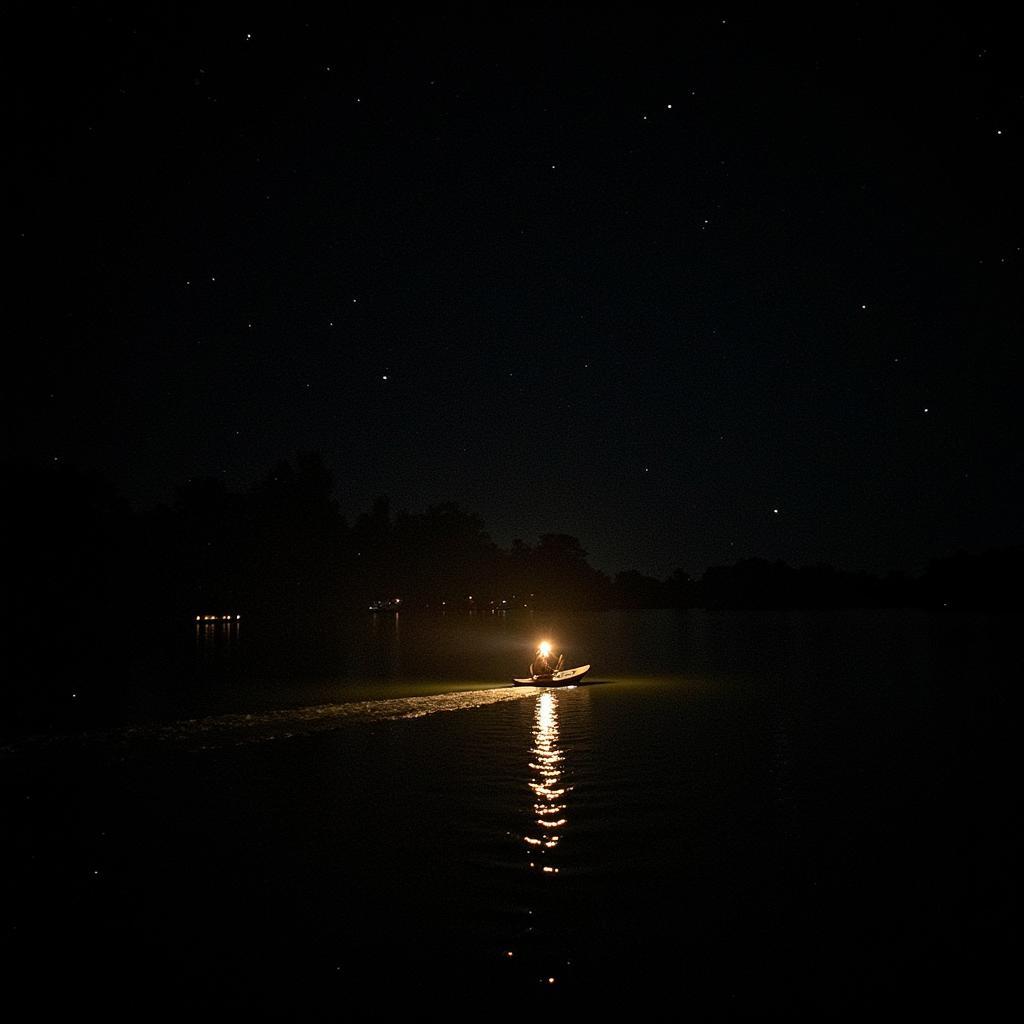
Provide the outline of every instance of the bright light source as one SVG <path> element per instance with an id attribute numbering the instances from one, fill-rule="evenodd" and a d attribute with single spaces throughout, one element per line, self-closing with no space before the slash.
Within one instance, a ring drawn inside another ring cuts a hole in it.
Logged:
<path id="1" fill-rule="evenodd" d="M 551 644 L 547 641 L 542 641 L 539 646 L 540 653 L 545 657 L 549 655 L 551 651 Z"/>

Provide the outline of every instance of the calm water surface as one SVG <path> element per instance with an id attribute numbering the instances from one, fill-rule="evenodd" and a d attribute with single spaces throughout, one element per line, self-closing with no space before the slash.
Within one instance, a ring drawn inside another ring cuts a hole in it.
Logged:
<path id="1" fill-rule="evenodd" d="M 1008 694 L 1021 666 L 1013 644 L 1020 618 L 892 613 L 712 613 L 694 612 L 603 613 L 543 621 L 523 615 L 467 617 L 368 616 L 280 643 L 236 627 L 199 628 L 168 669 L 143 670 L 119 721 L 7 743 L 0 761 L 11 862 L 5 873 L 5 961 L 16 984 L 63 999 L 102 998 L 114 1006 L 141 992 L 162 1006 L 294 1009 L 393 1005 L 403 994 L 453 1006 L 629 1001 L 634 1007 L 667 995 L 689 1010 L 725 1014 L 782 1010 L 839 1015 L 864 1009 L 983 1005 L 1008 990 L 1017 892 Z M 544 634 L 566 649 L 568 663 L 592 662 L 589 686 L 552 690 L 508 687 Z"/>

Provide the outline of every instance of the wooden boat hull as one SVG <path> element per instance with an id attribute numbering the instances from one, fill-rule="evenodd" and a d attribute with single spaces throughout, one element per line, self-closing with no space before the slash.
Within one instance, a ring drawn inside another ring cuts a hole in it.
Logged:
<path id="1" fill-rule="evenodd" d="M 547 676 L 530 677 L 513 679 L 513 684 L 520 686 L 529 686 L 548 687 L 574 685 L 588 672 L 591 666 L 587 665 L 562 670 Z"/>

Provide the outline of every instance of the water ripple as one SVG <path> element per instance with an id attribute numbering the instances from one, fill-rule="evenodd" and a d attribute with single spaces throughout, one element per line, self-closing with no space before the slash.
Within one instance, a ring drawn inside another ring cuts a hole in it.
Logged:
<path id="1" fill-rule="evenodd" d="M 156 724 L 137 725 L 111 730 L 96 730 L 73 735 L 33 736 L 0 748 L 0 755 L 10 756 L 72 743 L 90 745 L 116 743 L 139 744 L 166 743 L 201 749 L 256 743 L 329 731 L 348 724 L 419 718 L 442 712 L 460 711 L 533 696 L 540 692 L 536 687 L 507 687 L 388 699 L 323 704 L 264 712 L 227 714 Z"/>

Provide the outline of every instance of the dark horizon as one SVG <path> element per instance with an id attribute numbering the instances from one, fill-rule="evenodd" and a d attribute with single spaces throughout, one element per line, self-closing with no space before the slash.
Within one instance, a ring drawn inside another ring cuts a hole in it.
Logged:
<path id="1" fill-rule="evenodd" d="M 657 578 L 632 566 L 611 574 L 595 563 L 579 537 L 550 530 L 502 544 L 478 512 L 452 501 L 410 511 L 379 495 L 368 509 L 349 519 L 340 509 L 331 472 L 320 453 L 306 452 L 274 465 L 243 491 L 231 489 L 218 477 L 192 479 L 178 487 L 173 502 L 148 510 L 133 509 L 110 482 L 63 465 L 0 464 L 0 477 L 9 530 L 7 557 L 11 589 L 24 607 L 12 608 L 13 620 L 31 633 L 38 608 L 49 608 L 74 634 L 76 623 L 87 632 L 122 604 L 127 593 L 150 622 L 173 622 L 208 612 L 262 612 L 265 620 L 298 614 L 327 622 L 342 609 L 362 609 L 401 597 L 404 609 L 507 611 L 522 607 L 564 612 L 605 608 L 750 608 L 783 609 L 854 608 L 1010 609 L 1020 607 L 1020 582 L 1024 575 L 1024 545 L 937 554 L 917 573 L 872 574 L 826 563 L 796 564 L 749 555 L 690 574 L 681 556 L 672 571 Z"/>
<path id="2" fill-rule="evenodd" d="M 653 579 L 666 580 L 679 570 L 697 579 L 708 571 L 746 561 L 780 562 L 796 568 L 828 567 L 851 573 L 880 577 L 891 575 L 919 578 L 935 561 L 959 556 L 982 556 L 998 551 L 1016 549 L 1020 544 L 998 544 L 981 541 L 923 553 L 915 560 L 897 560 L 896 564 L 856 565 L 830 562 L 823 559 L 798 561 L 760 550 L 734 551 L 723 561 L 706 564 L 696 564 L 682 538 L 676 558 L 669 555 L 662 571 L 652 570 L 637 564 L 608 565 L 595 555 L 586 537 L 548 527 L 537 519 L 533 521 L 534 534 L 517 529 L 495 530 L 479 510 L 454 499 L 443 497 L 418 507 L 383 493 L 375 493 L 360 507 L 353 498 L 340 494 L 332 472 L 330 498 L 345 524 L 351 526 L 370 513 L 378 502 L 385 500 L 394 515 L 420 515 L 434 508 L 453 505 L 479 518 L 489 538 L 499 547 L 507 549 L 518 543 L 533 544 L 546 535 L 569 535 L 579 540 L 591 567 L 610 577 L 623 573 L 640 573 Z M 209 484 L 223 487 L 226 493 L 241 496 L 254 493 L 272 470 L 272 466 L 265 467 L 246 480 L 234 482 L 218 476 L 195 475 L 168 484 L 164 495 L 148 502 L 133 497 L 123 484 L 96 471 L 64 461 L 54 460 L 50 462 L 16 459 L 0 467 L 5 473 L 45 474 L 56 468 L 82 483 L 89 481 L 108 493 L 111 500 L 125 505 L 133 517 L 144 517 L 169 511 L 179 504 L 183 493 L 189 488 Z M 275 462 L 276 466 L 291 465 L 305 454 L 324 457 L 318 453 L 294 453 Z M 7 499 L 14 504 L 19 500 L 18 492 L 11 490 Z M 68 528 L 73 530 L 74 524 L 69 519 Z"/>

